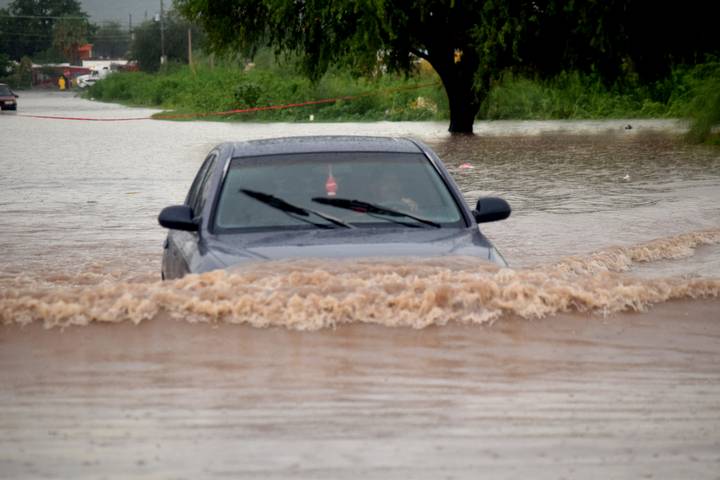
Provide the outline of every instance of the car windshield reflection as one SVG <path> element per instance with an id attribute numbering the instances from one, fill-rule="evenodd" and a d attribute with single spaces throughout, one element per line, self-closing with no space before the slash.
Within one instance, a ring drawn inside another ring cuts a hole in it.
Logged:
<path id="1" fill-rule="evenodd" d="M 232 160 L 215 210 L 214 225 L 216 232 L 329 228 L 349 226 L 361 228 L 380 227 L 412 228 L 425 227 L 462 227 L 466 226 L 459 208 L 444 182 L 430 161 L 423 154 L 409 153 L 342 152 L 337 153 L 288 154 L 237 158 Z"/>

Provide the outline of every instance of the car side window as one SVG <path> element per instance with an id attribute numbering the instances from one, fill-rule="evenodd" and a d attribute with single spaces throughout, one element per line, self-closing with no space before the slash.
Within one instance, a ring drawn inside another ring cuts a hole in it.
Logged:
<path id="1" fill-rule="evenodd" d="M 216 157 L 216 153 L 211 153 L 206 159 L 200 169 L 194 180 L 187 198 L 186 204 L 192 208 L 194 217 L 200 216 L 207 197 L 207 184 L 211 174 Z"/>
<path id="2" fill-rule="evenodd" d="M 196 208 L 197 216 L 203 210 L 209 194 L 210 186 L 210 180 L 212 173 L 215 161 L 215 157 L 213 157 L 205 175 L 200 186 L 199 191 L 198 200 Z"/>

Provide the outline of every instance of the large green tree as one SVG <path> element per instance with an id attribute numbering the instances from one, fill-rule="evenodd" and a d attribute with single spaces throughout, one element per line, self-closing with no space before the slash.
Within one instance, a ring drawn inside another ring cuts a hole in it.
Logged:
<path id="1" fill-rule="evenodd" d="M 60 17 L 55 23 L 53 27 L 53 47 L 62 54 L 65 59 L 72 64 L 76 64 L 79 62 L 78 47 L 87 43 L 89 28 L 89 24 L 86 19 L 74 17 Z"/>
<path id="2" fill-rule="evenodd" d="M 176 12 L 172 11 L 166 14 L 164 21 L 165 54 L 169 62 L 188 62 L 188 29 L 192 29 L 193 47 L 197 48 L 203 43 L 203 35 L 197 26 L 192 25 L 185 19 L 180 17 Z M 146 21 L 134 30 L 134 39 L 131 44 L 130 51 L 130 58 L 137 60 L 140 68 L 145 71 L 156 71 L 160 68 L 161 44 L 160 22 L 154 21 Z"/>
<path id="3" fill-rule="evenodd" d="M 220 50 L 238 50 L 250 54 L 259 46 L 270 45 L 278 52 L 290 52 L 300 56 L 309 75 L 317 79 L 332 63 L 347 62 L 360 70 L 373 71 L 380 56 L 389 69 L 411 71 L 415 59 L 424 58 L 435 68 L 445 87 L 449 100 L 451 119 L 450 130 L 454 132 L 471 132 L 474 118 L 489 87 L 492 72 L 480 71 L 481 59 L 476 47 L 474 27 L 478 24 L 477 2 L 427 0 L 410 2 L 369 0 L 352 1 L 296 0 L 221 0 L 210 2 L 202 0 L 176 0 L 176 6 L 186 17 L 202 25 L 213 48 Z"/>
<path id="4" fill-rule="evenodd" d="M 218 50 L 238 50 L 252 53 L 258 46 L 269 45 L 279 52 L 291 52 L 301 57 L 309 74 L 317 78 L 331 64 L 343 61 L 372 71 L 379 56 L 392 69 L 410 72 L 415 58 L 423 58 L 433 66 L 442 80 L 449 100 L 451 132 L 470 133 L 477 113 L 493 82 L 507 70 L 522 70 L 539 74 L 551 74 L 567 69 L 593 71 L 609 82 L 630 71 L 648 79 L 660 77 L 675 63 L 700 61 L 705 54 L 720 52 L 713 3 L 689 0 L 681 6 L 642 0 L 355 0 L 175 0 L 176 6 L 183 15 L 205 27 L 211 46 Z"/>
<path id="5" fill-rule="evenodd" d="M 0 53 L 4 53 L 14 60 L 19 60 L 24 56 L 32 57 L 39 53 L 50 50 L 53 46 L 55 24 L 64 16 L 66 21 L 75 20 L 87 20 L 87 15 L 82 9 L 79 0 L 13 0 L 6 9 L 0 9 Z"/>

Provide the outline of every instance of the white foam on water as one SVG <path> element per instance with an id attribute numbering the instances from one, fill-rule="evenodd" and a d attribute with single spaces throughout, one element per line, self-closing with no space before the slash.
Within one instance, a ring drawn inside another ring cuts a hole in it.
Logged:
<path id="1" fill-rule="evenodd" d="M 396 327 L 420 328 L 454 322 L 466 324 L 484 324 L 507 318 L 533 319 L 568 311 L 608 313 L 626 311 L 641 311 L 654 304 L 682 298 L 712 298 L 720 296 L 720 279 L 682 276 L 662 278 L 639 278 L 628 272 L 634 264 L 687 258 L 700 246 L 720 243 L 720 229 L 684 234 L 627 247 L 608 248 L 585 256 L 572 256 L 555 263 L 520 269 L 500 268 L 474 258 L 446 257 L 427 259 L 390 259 L 334 260 L 312 259 L 255 263 L 227 271 L 221 270 L 165 282 L 147 280 L 119 281 L 114 278 L 94 283 L 61 276 L 54 284 L 45 279 L 35 284 L 28 278 L 7 282 L 0 296 L 0 321 L 4 324 L 41 322 L 47 327 L 62 327 L 100 322 L 143 322 L 165 314 L 177 319 L 192 322 L 246 324 L 258 327 L 282 327 L 299 330 L 315 330 L 344 324 L 367 323 Z M 84 274 L 96 279 L 97 273 Z"/>

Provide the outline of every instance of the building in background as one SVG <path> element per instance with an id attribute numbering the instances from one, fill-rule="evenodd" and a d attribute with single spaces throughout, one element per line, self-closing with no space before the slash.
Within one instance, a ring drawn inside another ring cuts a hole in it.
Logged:
<path id="1" fill-rule="evenodd" d="M 93 44 L 88 43 L 83 45 L 79 46 L 77 50 L 79 60 L 83 61 L 93 59 Z"/>

